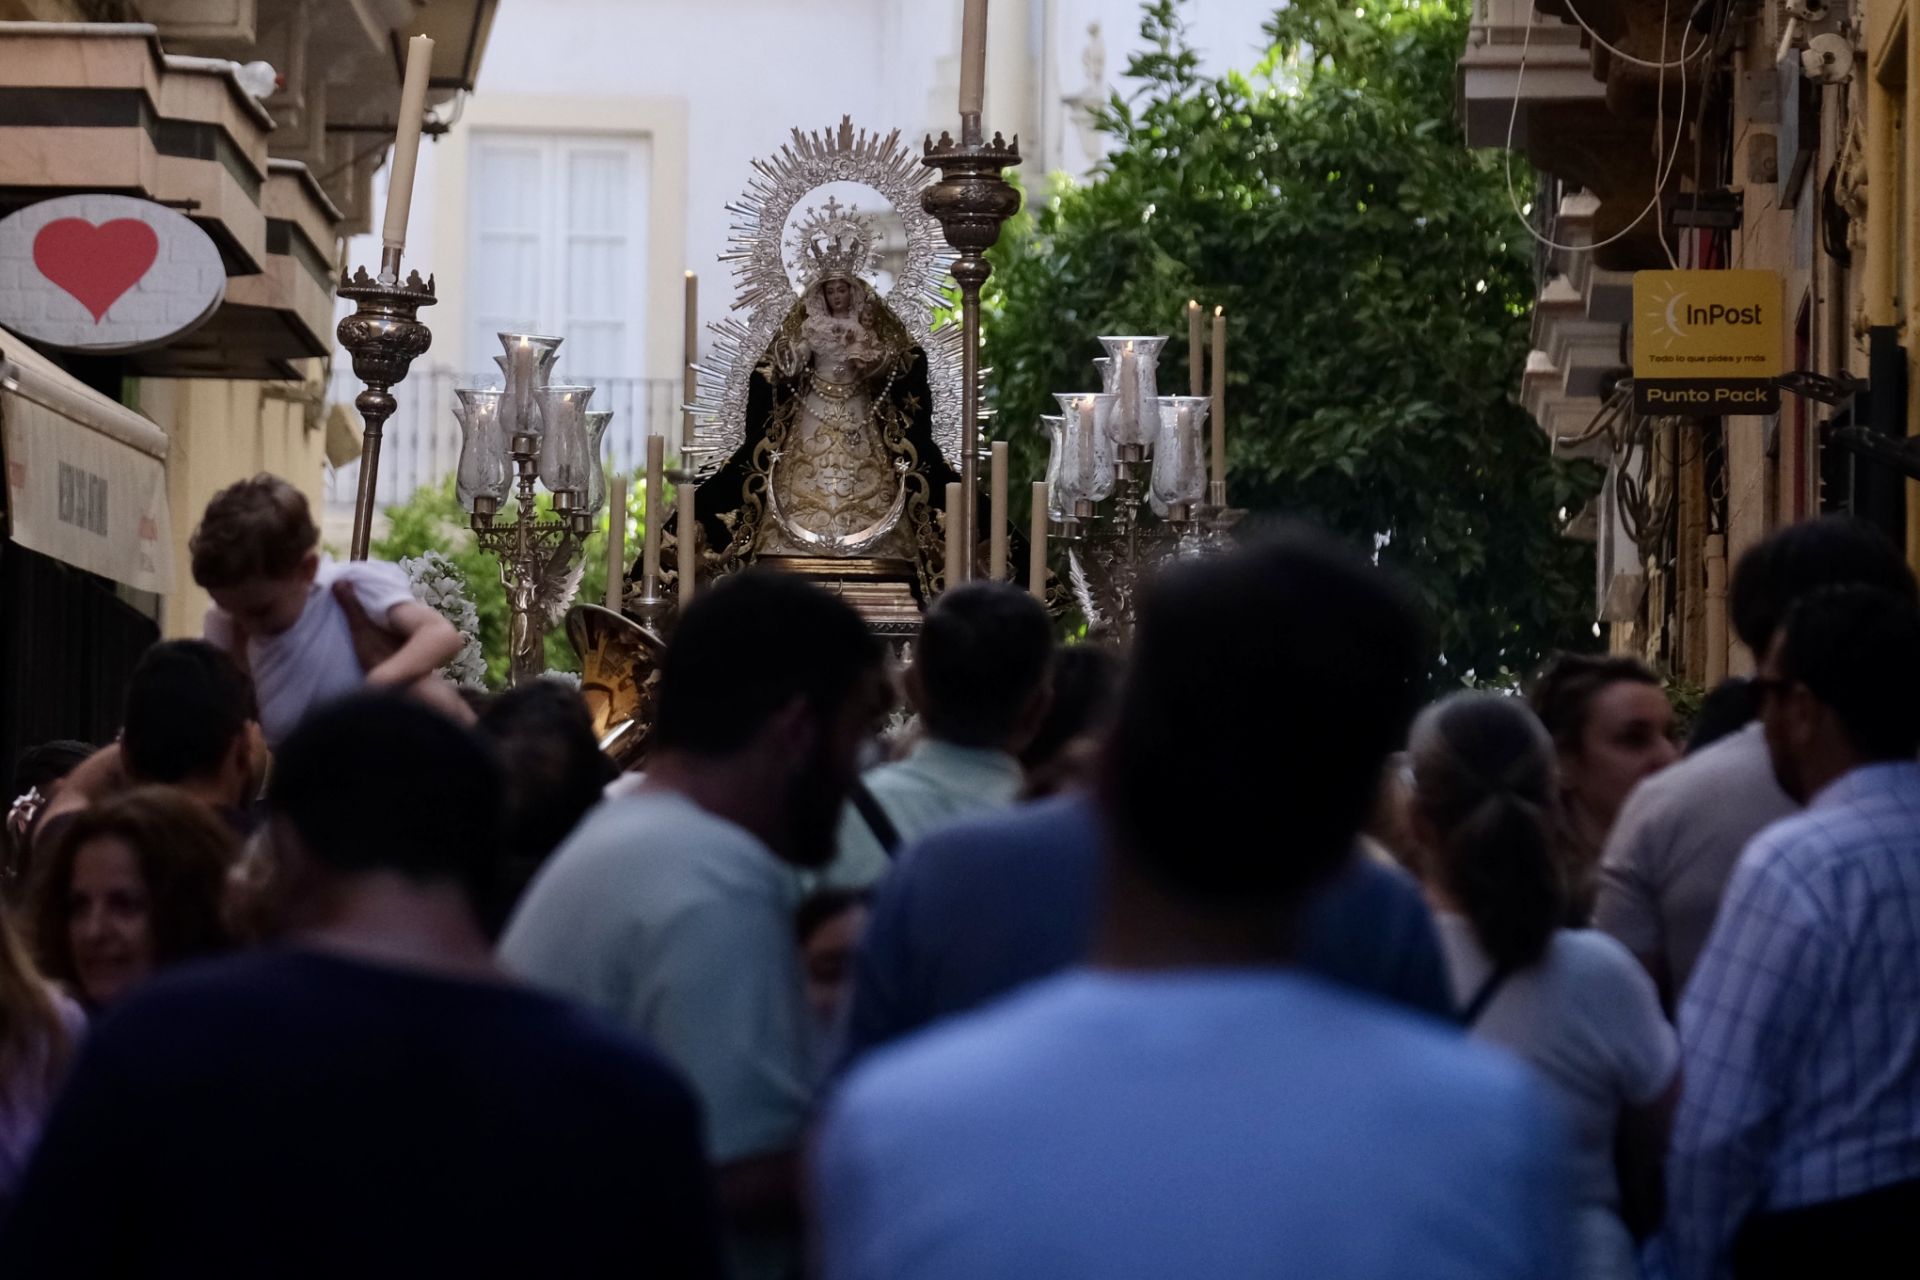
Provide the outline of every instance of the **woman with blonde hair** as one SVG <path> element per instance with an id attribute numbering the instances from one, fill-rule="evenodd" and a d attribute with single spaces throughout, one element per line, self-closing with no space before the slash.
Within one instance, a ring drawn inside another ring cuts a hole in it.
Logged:
<path id="1" fill-rule="evenodd" d="M 6 914 L 0 912 L 0 1210 L 8 1203 L 39 1135 L 44 1118 L 85 1022 L 80 1009 L 41 978 Z"/>

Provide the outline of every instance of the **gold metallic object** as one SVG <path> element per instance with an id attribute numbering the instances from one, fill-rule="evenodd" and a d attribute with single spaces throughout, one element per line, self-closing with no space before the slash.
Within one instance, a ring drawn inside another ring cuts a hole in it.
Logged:
<path id="1" fill-rule="evenodd" d="M 623 769 L 631 769 L 644 758 L 655 719 L 660 665 L 666 647 L 658 635 L 620 614 L 597 605 L 580 605 L 567 612 L 567 635 L 582 659 L 581 692 L 590 712 L 600 748 Z"/>

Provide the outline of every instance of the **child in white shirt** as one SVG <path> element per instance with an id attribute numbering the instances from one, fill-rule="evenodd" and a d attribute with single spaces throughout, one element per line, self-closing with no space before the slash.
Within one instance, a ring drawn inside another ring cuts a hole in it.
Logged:
<path id="1" fill-rule="evenodd" d="M 214 598 L 203 627 L 206 639 L 231 653 L 253 675 L 262 729 L 270 746 L 278 746 L 313 707 L 368 686 L 402 690 L 465 722 L 472 714 L 438 669 L 458 655 L 464 642 L 451 623 L 412 595 L 405 573 L 393 564 L 374 560 L 337 563 L 318 553 L 319 534 L 303 495 L 284 479 L 264 473 L 221 490 L 209 504 L 189 543 L 194 579 Z M 346 611 L 335 592 L 344 589 L 393 644 L 391 653 L 363 668 Z"/>

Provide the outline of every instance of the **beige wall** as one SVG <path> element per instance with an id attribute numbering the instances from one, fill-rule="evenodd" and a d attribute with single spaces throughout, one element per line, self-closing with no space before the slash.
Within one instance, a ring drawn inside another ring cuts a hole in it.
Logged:
<path id="1" fill-rule="evenodd" d="M 168 494 L 177 574 L 174 591 L 163 600 L 161 626 L 168 637 L 199 635 L 208 599 L 192 580 L 186 543 L 206 504 L 222 486 L 263 471 L 282 476 L 302 489 L 318 515 L 322 504 L 324 475 L 323 434 L 318 416 L 310 416 L 301 384 L 247 381 L 142 379 L 137 384 L 137 408 L 167 432 L 171 442 L 168 464 Z"/>

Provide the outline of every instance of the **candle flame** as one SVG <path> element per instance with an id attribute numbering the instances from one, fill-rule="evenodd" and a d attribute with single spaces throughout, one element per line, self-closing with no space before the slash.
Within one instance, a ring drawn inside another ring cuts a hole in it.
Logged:
<path id="1" fill-rule="evenodd" d="M 1224 316 L 1224 306 L 1216 306 L 1214 312 L 1215 317 L 1219 318 Z"/>

